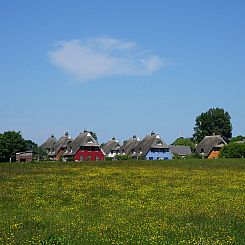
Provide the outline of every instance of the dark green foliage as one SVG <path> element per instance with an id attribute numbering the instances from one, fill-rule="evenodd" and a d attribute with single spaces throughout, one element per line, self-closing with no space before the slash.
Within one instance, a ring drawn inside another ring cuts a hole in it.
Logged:
<path id="1" fill-rule="evenodd" d="M 38 150 L 38 145 L 32 141 L 30 140 L 25 140 L 26 144 L 26 150 L 28 151 L 37 152 Z"/>
<path id="2" fill-rule="evenodd" d="M 11 157 L 12 158 L 15 158 L 16 153 L 19 152 L 26 151 L 26 149 L 27 145 L 20 132 L 11 131 L 7 131 L 2 134 L 0 134 L 0 162 L 9 161 Z"/>
<path id="3" fill-rule="evenodd" d="M 229 143 L 232 143 L 245 140 L 245 136 L 239 135 L 240 136 L 232 137 Z"/>
<path id="4" fill-rule="evenodd" d="M 75 161 L 73 160 L 75 159 L 71 156 L 69 157 L 67 157 L 66 161 L 69 162 Z"/>
<path id="5" fill-rule="evenodd" d="M 64 239 L 63 237 L 55 236 L 49 236 L 47 240 L 44 240 L 39 243 L 42 245 L 59 245 L 66 244 Z"/>
<path id="6" fill-rule="evenodd" d="M 116 160 L 129 160 L 132 158 L 127 155 L 124 155 L 120 154 L 115 156 Z"/>
<path id="7" fill-rule="evenodd" d="M 228 158 L 245 158 L 245 144 L 231 143 L 223 147 L 223 149 L 221 151 L 221 157 Z"/>
<path id="8" fill-rule="evenodd" d="M 196 121 L 194 129 L 194 133 L 193 137 L 196 142 L 200 142 L 205 136 L 215 134 L 220 135 L 227 141 L 229 141 L 232 135 L 232 129 L 231 118 L 228 112 L 225 112 L 224 109 L 220 108 L 212 108 L 207 111 L 208 112 L 202 113 L 196 119 Z"/>
<path id="9" fill-rule="evenodd" d="M 92 131 L 89 132 L 95 140 L 98 140 L 97 137 L 96 133 Z"/>
<path id="10" fill-rule="evenodd" d="M 173 145 L 179 145 L 190 146 L 192 152 L 194 152 L 195 148 L 195 144 L 191 138 L 186 138 L 180 137 L 176 139 L 172 144 Z"/>

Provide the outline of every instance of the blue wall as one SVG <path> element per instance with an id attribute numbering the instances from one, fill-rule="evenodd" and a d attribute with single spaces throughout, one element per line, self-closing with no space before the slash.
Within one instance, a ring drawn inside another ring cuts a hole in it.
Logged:
<path id="1" fill-rule="evenodd" d="M 172 154 L 169 152 L 153 152 L 149 151 L 146 156 L 146 159 L 149 160 L 151 159 L 148 159 L 152 157 L 152 160 L 158 160 L 158 158 L 166 160 L 172 160 Z"/>

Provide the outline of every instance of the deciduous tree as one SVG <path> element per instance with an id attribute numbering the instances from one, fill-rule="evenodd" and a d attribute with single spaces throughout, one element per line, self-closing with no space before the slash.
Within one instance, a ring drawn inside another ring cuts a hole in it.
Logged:
<path id="1" fill-rule="evenodd" d="M 199 142 L 206 136 L 214 134 L 218 134 L 222 136 L 226 141 L 229 141 L 232 135 L 232 129 L 231 118 L 228 112 L 221 108 L 212 108 L 207 111 L 208 112 L 201 113 L 196 119 L 196 121 L 194 129 L 194 133 L 193 137 L 195 141 Z"/>
<path id="2" fill-rule="evenodd" d="M 14 158 L 17 152 L 25 151 L 26 149 L 26 142 L 23 138 L 20 132 L 11 131 L 7 131 L 2 134 L 0 134 L 0 161 L 9 161 L 13 156 Z"/>

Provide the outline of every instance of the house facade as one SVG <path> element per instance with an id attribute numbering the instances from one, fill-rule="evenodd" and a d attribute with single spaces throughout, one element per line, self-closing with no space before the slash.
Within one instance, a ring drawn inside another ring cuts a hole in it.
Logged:
<path id="1" fill-rule="evenodd" d="M 131 153 L 131 157 L 135 159 L 157 160 L 171 160 L 172 158 L 172 154 L 170 153 L 169 146 L 163 141 L 159 135 L 152 132 L 151 134 L 146 136 L 143 140 L 138 143 L 133 153 Z"/>
<path id="2" fill-rule="evenodd" d="M 27 152 L 22 152 L 16 153 L 16 162 L 31 162 L 33 159 L 33 152 L 31 151 L 25 151 Z"/>
<path id="3" fill-rule="evenodd" d="M 60 139 L 55 143 L 53 149 L 54 147 L 54 151 L 51 153 L 51 157 L 55 160 L 61 160 L 62 157 L 65 151 L 67 150 L 68 146 L 73 140 L 69 135 L 67 131 L 64 136 L 60 137 Z"/>
<path id="4" fill-rule="evenodd" d="M 93 161 L 104 160 L 105 155 L 104 154 L 99 143 L 93 137 L 88 131 L 84 131 L 84 132 L 79 134 L 74 140 L 67 145 L 67 147 L 62 156 L 62 158 L 65 162 L 69 157 L 71 157 L 76 161 Z"/>
<path id="5" fill-rule="evenodd" d="M 102 148 L 106 156 L 110 158 L 114 159 L 117 154 L 119 154 L 121 145 L 120 144 L 115 138 L 114 136 L 113 138 L 106 143 Z"/>
<path id="6" fill-rule="evenodd" d="M 203 158 L 214 159 L 218 158 L 220 153 L 220 149 L 225 145 L 227 144 L 225 140 L 219 135 L 214 135 L 210 136 L 205 136 L 203 140 L 198 144 L 196 148 L 196 152 L 202 156 Z"/>

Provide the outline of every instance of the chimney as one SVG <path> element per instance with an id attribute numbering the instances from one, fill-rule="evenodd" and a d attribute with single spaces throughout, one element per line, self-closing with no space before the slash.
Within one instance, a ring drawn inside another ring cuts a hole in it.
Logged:
<path id="1" fill-rule="evenodd" d="M 84 133 L 87 133 L 89 131 L 85 130 L 84 129 Z"/>
<path id="2" fill-rule="evenodd" d="M 133 135 L 133 139 L 136 139 L 136 135 Z"/>

